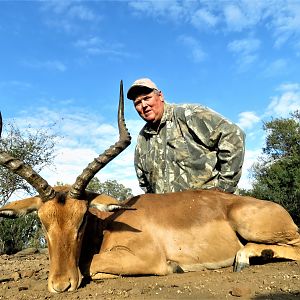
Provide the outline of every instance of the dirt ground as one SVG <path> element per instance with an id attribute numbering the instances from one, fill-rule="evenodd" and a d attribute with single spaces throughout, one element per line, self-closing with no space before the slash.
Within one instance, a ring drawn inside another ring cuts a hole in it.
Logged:
<path id="1" fill-rule="evenodd" d="M 20 300 L 31 299 L 62 299 L 66 300 L 85 299 L 200 299 L 286 299 L 300 299 L 300 262 L 288 261 L 254 265 L 238 273 L 233 273 L 232 268 L 226 268 L 218 270 L 210 270 L 181 274 L 174 274 L 166 276 L 122 277 L 94 282 L 85 282 L 77 291 L 58 294 L 49 293 L 47 289 L 48 267 L 48 254 L 42 253 L 26 254 L 22 252 L 14 255 L 0 255 L 0 299 Z"/>

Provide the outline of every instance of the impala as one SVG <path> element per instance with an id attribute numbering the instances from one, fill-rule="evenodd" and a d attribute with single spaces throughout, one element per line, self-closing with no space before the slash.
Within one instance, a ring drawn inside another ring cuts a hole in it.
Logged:
<path id="1" fill-rule="evenodd" d="M 137 196 L 120 203 L 113 198 L 88 191 L 86 187 L 95 174 L 129 145 L 131 139 L 124 121 L 123 85 L 121 81 L 118 120 L 120 137 L 117 142 L 89 164 L 77 178 L 74 184 L 68 187 L 52 187 L 28 165 L 4 152 L 0 152 L 0 164 L 23 178 L 37 190 L 37 196 L 9 203 L 0 209 L 0 217 L 15 218 L 37 210 L 47 241 L 50 260 L 50 269 L 48 281 L 49 292 L 75 291 L 80 285 L 83 275 L 95 279 L 115 277 L 119 275 L 136 275 L 145 274 L 165 275 L 175 272 L 199 271 L 205 268 L 214 269 L 233 265 L 236 272 L 249 265 L 249 258 L 257 256 L 265 256 L 295 260 L 300 260 L 300 237 L 299 230 L 286 210 L 276 203 L 214 190 L 190 190 L 181 192 L 161 194 L 145 194 Z"/>

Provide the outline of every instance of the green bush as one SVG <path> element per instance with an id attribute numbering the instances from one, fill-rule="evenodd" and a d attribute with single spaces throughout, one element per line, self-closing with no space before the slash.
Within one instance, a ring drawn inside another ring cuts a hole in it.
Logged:
<path id="1" fill-rule="evenodd" d="M 41 225 L 38 217 L 36 213 L 32 213 L 16 219 L 12 219 L 0 218 L 0 254 L 13 254 L 25 248 L 30 247 L 34 247 L 39 248 L 45 246 L 45 240 L 41 229 Z"/>

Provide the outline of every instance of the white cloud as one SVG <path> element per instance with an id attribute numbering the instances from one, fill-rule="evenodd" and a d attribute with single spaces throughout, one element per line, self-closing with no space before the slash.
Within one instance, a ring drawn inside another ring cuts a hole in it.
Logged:
<path id="1" fill-rule="evenodd" d="M 142 14 L 143 17 L 147 16 L 155 18 L 162 17 L 164 21 L 169 20 L 176 22 L 181 21 L 192 25 L 196 28 L 201 30 L 204 28 L 212 28 L 217 32 L 225 34 L 229 32 L 248 32 L 250 35 L 259 25 L 273 40 L 274 46 L 279 47 L 286 45 L 287 42 L 292 45 L 295 51 L 299 56 L 300 34 L 300 2 L 292 0 L 263 0 L 217 1 L 168 1 L 150 0 L 148 1 L 130 1 L 128 4 L 130 8 L 140 16 Z M 243 58 L 245 61 L 252 62 L 257 58 L 252 53 Z"/>
<path id="2" fill-rule="evenodd" d="M 233 52 L 235 53 L 246 54 L 251 53 L 257 51 L 260 47 L 260 41 L 257 39 L 251 38 L 247 38 L 249 39 L 244 39 L 236 40 L 228 44 L 228 49 Z"/>
<path id="3" fill-rule="evenodd" d="M 117 136 L 109 141 L 105 141 L 105 147 L 103 147 L 102 141 L 107 139 L 105 132 L 103 135 L 97 137 L 89 136 L 90 143 L 79 143 L 78 137 L 74 136 L 70 136 L 67 143 L 63 139 L 60 145 L 57 145 L 57 156 L 54 163 L 56 168 L 50 168 L 43 170 L 42 174 L 49 183 L 53 185 L 58 181 L 70 184 L 74 183 L 78 175 L 80 175 L 84 168 L 97 157 L 101 154 L 118 140 Z M 142 191 L 138 185 L 133 164 L 134 147 L 130 146 L 100 170 L 96 175 L 102 183 L 107 180 L 114 180 L 125 185 L 127 187 L 131 188 L 134 194 L 140 194 Z M 101 125 L 105 127 L 105 123 Z M 99 143 L 99 147 L 95 146 Z"/>
<path id="4" fill-rule="evenodd" d="M 170 19 L 177 22 L 185 18 L 186 12 L 186 8 L 190 5 L 186 5 L 176 0 L 153 0 L 145 1 L 136 0 L 132 1 L 129 1 L 128 4 L 133 10 L 134 12 L 144 16 L 145 14 L 157 18 L 159 15 L 167 19 Z"/>
<path id="5" fill-rule="evenodd" d="M 67 70 L 67 68 L 65 64 L 58 60 L 51 60 L 41 61 L 34 60 L 30 61 L 23 61 L 23 65 L 35 69 L 43 69 L 52 70 L 56 71 L 63 72 Z"/>
<path id="6" fill-rule="evenodd" d="M 280 85 L 277 89 L 277 91 L 281 94 L 271 97 L 270 99 L 270 103 L 267 108 L 266 115 L 266 116 L 281 117 L 289 117 L 290 113 L 295 111 L 296 110 L 300 110 L 300 84 L 298 83 L 285 83 Z"/>
<path id="7" fill-rule="evenodd" d="M 286 73 L 288 71 L 287 66 L 288 68 L 288 60 L 284 59 L 278 59 L 268 64 L 270 65 L 263 71 L 263 75 L 266 77 L 271 77 L 276 76 L 280 74 Z"/>
<path id="8" fill-rule="evenodd" d="M 248 29 L 252 29 L 256 25 L 257 25 L 265 19 L 268 15 L 268 11 L 271 5 L 270 1 L 266 0 L 263 1 L 259 0 L 243 0 L 239 1 L 224 1 L 220 8 L 221 12 L 223 9 L 224 18 L 227 28 L 227 30 L 232 31 L 240 31 Z"/>
<path id="9" fill-rule="evenodd" d="M 11 80 L 9 81 L 0 81 L 0 88 L 16 88 L 27 89 L 32 87 L 32 84 L 27 82 L 15 80 Z"/>
<path id="10" fill-rule="evenodd" d="M 300 110 L 300 92 L 291 91 L 287 91 L 282 94 L 278 96 L 275 96 L 271 98 L 271 102 L 268 107 L 267 110 L 267 114 L 272 116 L 275 117 L 288 117 L 290 113 L 296 110 Z"/>
<path id="11" fill-rule="evenodd" d="M 231 4 L 230 4 L 226 6 L 225 5 L 224 12 L 225 20 L 229 28 L 231 28 L 235 30 L 239 30 L 243 29 L 246 19 L 245 15 L 243 13 L 239 7 L 235 5 Z"/>
<path id="12" fill-rule="evenodd" d="M 93 10 L 91 5 L 88 5 L 87 2 L 82 1 L 62 0 L 51 0 L 49 1 L 43 1 L 39 2 L 41 10 L 44 14 L 44 21 L 47 26 L 55 28 L 60 31 L 62 31 L 73 34 L 80 31 L 82 27 L 82 24 L 97 24 L 102 17 L 100 13 Z"/>
<path id="13" fill-rule="evenodd" d="M 273 35 L 275 39 L 275 46 L 280 47 L 289 41 L 292 43 L 299 43 L 300 25 L 300 2 L 291 0 L 284 3 L 285 5 L 281 5 L 282 3 L 277 3 L 276 10 L 273 11 L 273 15 L 270 20 L 271 26 L 273 30 Z"/>
<path id="14" fill-rule="evenodd" d="M 238 64 L 241 71 L 245 70 L 248 66 L 252 64 L 257 60 L 258 56 L 257 52 L 258 52 L 261 43 L 260 40 L 253 38 L 249 38 L 245 39 L 242 39 L 233 41 L 229 43 L 227 47 L 229 51 L 235 54 L 238 58 Z"/>
<path id="15" fill-rule="evenodd" d="M 41 3 L 41 9 L 42 11 L 51 12 L 56 15 L 59 15 L 60 17 L 64 16 L 64 18 L 77 20 L 88 21 L 93 21 L 98 19 L 99 15 L 95 14 L 93 10 L 89 7 L 88 6 L 83 4 L 85 2 L 66 0 L 49 0 L 51 1 L 46 1 Z"/>
<path id="16" fill-rule="evenodd" d="M 206 27 L 212 28 L 214 27 L 218 24 L 219 20 L 218 16 L 214 15 L 213 13 L 206 9 L 200 8 L 202 9 L 198 9 L 191 17 L 191 24 L 195 26 L 195 27 L 199 29 L 208 28 Z"/>
<path id="17" fill-rule="evenodd" d="M 250 189 L 252 185 L 251 174 L 251 168 L 256 161 L 257 163 L 258 157 L 260 157 L 262 153 L 261 149 L 246 149 L 245 153 L 245 157 L 243 166 L 242 171 L 242 176 L 240 180 L 238 185 L 240 188 L 249 189 Z"/>
<path id="18" fill-rule="evenodd" d="M 75 46 L 90 49 L 88 48 L 93 48 L 102 43 L 102 40 L 97 37 L 91 37 L 87 39 L 82 39 L 75 42 Z"/>
<path id="19" fill-rule="evenodd" d="M 74 44 L 77 47 L 81 49 L 90 55 L 110 55 L 122 57 L 125 57 L 132 56 L 124 50 L 125 46 L 121 43 L 107 42 L 95 36 L 89 38 L 77 40 Z"/>
<path id="20" fill-rule="evenodd" d="M 262 117 L 257 116 L 256 112 L 243 112 L 239 114 L 239 125 L 247 131 L 246 140 L 246 147 L 245 158 L 242 177 L 239 183 L 239 187 L 248 189 L 251 188 L 252 181 L 250 177 L 250 171 L 253 164 L 258 161 L 258 158 L 262 156 L 262 149 L 265 142 L 265 138 L 266 132 L 262 132 L 262 130 L 257 130 L 257 125 L 263 120 L 268 120 L 272 117 L 277 118 L 284 117 L 289 117 L 291 112 L 296 110 L 300 110 L 300 83 L 283 83 L 276 90 L 280 93 L 270 98 L 270 103 L 267 107 Z"/>
<path id="21" fill-rule="evenodd" d="M 191 59 L 196 63 L 198 63 L 204 61 L 207 55 L 206 54 L 202 49 L 202 48 L 199 42 L 194 38 L 190 36 L 180 36 L 178 40 L 183 44 L 189 49 L 191 54 L 190 55 Z"/>
<path id="22" fill-rule="evenodd" d="M 277 90 L 286 92 L 286 91 L 290 92 L 294 92 L 296 93 L 300 91 L 300 83 L 284 83 L 280 85 Z"/>
<path id="23" fill-rule="evenodd" d="M 246 129 L 250 129 L 261 120 L 260 117 L 257 116 L 255 112 L 249 111 L 247 112 L 241 112 L 239 115 L 239 119 L 238 124 L 241 128 L 245 130 Z"/>
<path id="24" fill-rule="evenodd" d="M 51 0 L 42 3 L 41 8 L 43 10 L 50 11 L 48 10 L 55 12 L 53 13 L 60 14 L 64 12 L 64 11 L 68 9 L 72 2 L 71 0 Z"/>
<path id="25" fill-rule="evenodd" d="M 86 21 L 92 21 L 96 19 L 97 19 L 96 15 L 92 10 L 85 6 L 81 5 L 75 5 L 71 7 L 68 13 L 68 15 L 72 18 L 74 18 Z"/>

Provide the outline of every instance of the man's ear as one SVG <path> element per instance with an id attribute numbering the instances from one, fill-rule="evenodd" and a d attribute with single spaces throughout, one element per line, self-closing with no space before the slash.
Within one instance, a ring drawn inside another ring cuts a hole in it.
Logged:
<path id="1" fill-rule="evenodd" d="M 132 208 L 121 203 L 116 199 L 107 195 L 106 195 L 103 194 L 98 196 L 90 202 L 89 207 L 94 208 L 96 208 L 101 211 L 107 212 L 111 212 L 121 210 L 135 210 L 135 208 Z"/>
<path id="2" fill-rule="evenodd" d="M 161 102 L 164 102 L 164 96 L 162 91 L 159 91 L 160 99 L 161 97 Z"/>

